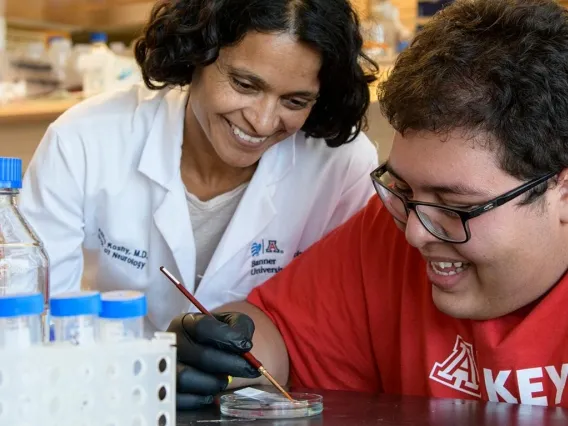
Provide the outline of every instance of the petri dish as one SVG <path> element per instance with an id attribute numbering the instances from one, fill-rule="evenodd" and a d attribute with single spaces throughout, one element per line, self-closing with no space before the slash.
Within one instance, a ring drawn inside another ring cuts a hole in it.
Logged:
<path id="1" fill-rule="evenodd" d="M 222 415 L 239 418 L 256 419 L 278 419 L 301 418 L 314 416 L 320 414 L 323 410 L 323 398 L 321 395 L 305 393 L 290 393 L 290 396 L 296 401 L 292 402 L 285 399 L 276 398 L 273 400 L 266 401 L 255 399 L 250 397 L 233 394 L 229 394 L 221 396 L 220 401 L 220 410 Z"/>

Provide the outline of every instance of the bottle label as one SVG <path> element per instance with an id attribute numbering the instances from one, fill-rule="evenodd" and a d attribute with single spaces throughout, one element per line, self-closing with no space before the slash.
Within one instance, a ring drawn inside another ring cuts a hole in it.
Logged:
<path id="1" fill-rule="evenodd" d="M 3 256 L 3 249 L 0 249 L 0 295 L 3 296 L 7 294 L 8 294 L 9 284 L 10 280 L 9 279 L 9 271 L 7 263 L 4 260 L 2 254 Z"/>
<path id="2" fill-rule="evenodd" d="M 94 327 L 91 325 L 81 324 L 81 321 L 78 321 L 68 328 L 67 333 L 68 339 L 72 344 L 77 345 L 91 344 L 95 342 L 94 333 Z"/>
<path id="3" fill-rule="evenodd" d="M 100 324 L 100 328 L 101 340 L 109 342 L 115 342 L 125 340 L 128 338 L 124 325 L 119 321 L 105 321 Z"/>
<path id="4" fill-rule="evenodd" d="M 51 329 L 50 336 L 52 341 L 65 341 L 73 345 L 82 345 L 95 343 L 95 325 L 92 318 L 83 316 L 78 316 L 76 317 L 69 317 L 55 321 Z"/>
<path id="5" fill-rule="evenodd" d="M 20 293 L 27 293 L 41 290 L 38 287 L 38 271 L 36 266 L 27 259 L 23 258 L 25 256 L 21 253 L 16 253 L 12 252 L 9 257 L 0 257 L 0 295 Z"/>
<path id="6" fill-rule="evenodd" d="M 5 259 L 5 253 L 3 245 L 5 243 L 5 239 L 2 233 L 0 231 L 0 295 L 6 295 L 8 287 L 9 281 L 9 275 L 8 277 L 9 272 L 8 265 Z"/>

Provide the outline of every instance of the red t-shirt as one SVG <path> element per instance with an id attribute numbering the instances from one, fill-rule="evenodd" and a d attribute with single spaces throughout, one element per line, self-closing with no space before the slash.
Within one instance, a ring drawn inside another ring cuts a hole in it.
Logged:
<path id="1" fill-rule="evenodd" d="M 410 246 L 378 198 L 374 197 L 362 211 L 300 256 L 272 279 L 252 292 L 247 300 L 262 309 L 280 329 L 289 352 L 291 384 L 312 388 L 350 390 L 454 398 L 466 398 L 515 403 L 568 406 L 568 390 L 565 391 L 568 374 L 568 277 L 564 278 L 533 308 L 488 321 L 459 320 L 441 313 L 433 304 L 425 264 L 418 251 Z"/>

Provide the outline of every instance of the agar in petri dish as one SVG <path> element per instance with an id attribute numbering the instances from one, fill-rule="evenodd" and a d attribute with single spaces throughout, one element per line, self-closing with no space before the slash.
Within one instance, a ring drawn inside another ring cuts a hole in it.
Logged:
<path id="1" fill-rule="evenodd" d="M 220 406 L 221 414 L 227 416 L 240 418 L 257 419 L 278 419 L 301 418 L 313 416 L 320 414 L 323 410 L 323 397 L 317 394 L 301 393 L 290 393 L 290 396 L 296 401 L 292 402 L 276 394 L 271 394 L 273 399 L 257 399 L 246 396 L 234 394 L 223 395 L 220 399 Z"/>

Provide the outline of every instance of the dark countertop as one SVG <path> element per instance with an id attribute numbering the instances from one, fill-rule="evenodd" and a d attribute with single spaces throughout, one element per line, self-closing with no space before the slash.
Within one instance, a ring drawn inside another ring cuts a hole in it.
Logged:
<path id="1" fill-rule="evenodd" d="M 248 425 L 259 426 L 277 425 L 282 426 L 312 426 L 316 425 L 335 426 L 466 426 L 537 426 L 541 425 L 552 426 L 568 426 L 568 409 L 499 403 L 486 403 L 477 401 L 395 396 L 391 395 L 373 395 L 350 392 L 328 391 L 307 391 L 324 396 L 324 412 L 320 415 L 311 418 L 282 420 L 250 420 L 221 417 L 216 406 L 194 412 L 178 413 L 177 426 L 200 426 L 227 425 L 244 426 Z"/>

